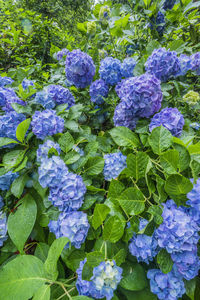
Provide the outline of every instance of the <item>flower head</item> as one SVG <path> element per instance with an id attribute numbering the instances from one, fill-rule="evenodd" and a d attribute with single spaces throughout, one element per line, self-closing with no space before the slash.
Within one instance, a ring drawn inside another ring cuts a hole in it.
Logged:
<path id="1" fill-rule="evenodd" d="M 15 91 L 11 88 L 0 87 L 0 106 L 2 106 L 2 109 L 7 112 L 12 111 L 14 111 L 11 104 L 14 103 L 16 103 L 24 106 L 27 104 L 24 101 L 20 100 L 18 96 L 16 95 Z"/>
<path id="2" fill-rule="evenodd" d="M 131 77 L 133 76 L 133 72 L 136 65 L 136 62 L 134 58 L 130 57 L 131 58 L 125 58 L 122 64 L 121 65 L 121 69 L 122 77 L 128 78 L 126 77 Z"/>
<path id="3" fill-rule="evenodd" d="M 34 82 L 31 80 L 24 78 L 22 82 L 22 86 L 24 90 L 28 89 L 30 85 L 31 86 L 34 86 Z"/>
<path id="4" fill-rule="evenodd" d="M 121 67 L 121 62 L 117 59 L 115 59 L 111 57 L 107 57 L 101 61 L 99 70 L 100 78 L 104 80 L 108 85 L 114 85 L 118 83 L 121 79 L 122 78 Z"/>
<path id="5" fill-rule="evenodd" d="M 189 56 L 182 54 L 181 54 L 179 58 L 180 66 L 180 71 L 175 75 L 178 76 L 182 76 L 186 75 L 186 74 L 191 68 L 191 58 Z"/>
<path id="6" fill-rule="evenodd" d="M 197 75 L 200 75 L 200 52 L 198 52 L 196 53 L 192 55 L 191 54 L 190 60 L 191 58 L 191 70 L 196 72 Z"/>
<path id="7" fill-rule="evenodd" d="M 69 53 L 69 50 L 65 48 L 61 50 L 56 53 L 56 59 L 59 61 L 65 56 Z"/>
<path id="8" fill-rule="evenodd" d="M 0 76 L 0 87 L 4 87 L 4 86 L 12 84 L 14 81 L 14 80 L 9 77 L 4 76 L 6 77 L 4 77 Z"/>
<path id="9" fill-rule="evenodd" d="M 135 115 L 135 114 L 134 110 L 130 109 L 127 105 L 126 102 L 121 101 L 116 107 L 115 110 L 113 119 L 115 127 L 120 126 L 122 126 L 127 127 L 132 130 L 135 128 L 137 123 L 138 119 Z"/>
<path id="10" fill-rule="evenodd" d="M 64 87 L 60 85 L 50 85 L 46 88 L 49 96 L 52 97 L 52 98 L 56 104 L 57 105 L 63 104 L 67 103 L 68 105 L 68 110 L 71 106 L 75 105 L 75 101 L 74 97 L 70 91 L 69 90 L 69 89 Z"/>
<path id="11" fill-rule="evenodd" d="M 193 208 L 200 213 L 200 178 L 198 178 L 195 184 L 193 183 L 193 188 L 187 195 L 188 200 L 189 199 L 186 203 L 192 207 Z M 193 182 L 193 180 L 194 179 L 190 180 Z"/>
<path id="12" fill-rule="evenodd" d="M 126 160 L 126 156 L 125 156 L 120 152 L 115 152 L 117 153 L 113 153 L 104 155 L 105 163 L 104 168 L 104 172 L 103 170 L 105 180 L 109 180 L 117 178 L 119 175 L 123 170 L 123 169 L 127 167 Z"/>
<path id="13" fill-rule="evenodd" d="M 0 190 L 9 190 L 10 187 L 13 182 L 19 175 L 16 171 L 16 173 L 14 173 L 11 171 L 8 172 L 0 176 Z"/>
<path id="14" fill-rule="evenodd" d="M 90 87 L 90 93 L 91 101 L 99 105 L 103 103 L 104 102 L 103 98 L 106 98 L 108 95 L 109 88 L 107 84 L 106 84 L 104 80 L 100 79 L 93 82 Z"/>
<path id="15" fill-rule="evenodd" d="M 42 161 L 42 160 L 48 158 L 48 154 L 50 149 L 55 149 L 58 153 L 59 155 L 61 151 L 59 144 L 54 142 L 50 140 L 47 140 L 44 144 L 40 144 L 37 150 L 37 160 L 40 164 Z"/>
<path id="16" fill-rule="evenodd" d="M 156 19 L 154 16 L 152 17 L 151 18 L 150 28 L 153 29 L 157 30 L 158 34 L 161 35 L 163 34 L 165 27 L 165 19 L 164 15 L 160 10 L 157 14 Z"/>
<path id="17" fill-rule="evenodd" d="M 6 241 L 7 239 L 7 221 L 6 214 L 2 211 L 0 211 L 0 247 L 2 247 L 5 240 Z"/>

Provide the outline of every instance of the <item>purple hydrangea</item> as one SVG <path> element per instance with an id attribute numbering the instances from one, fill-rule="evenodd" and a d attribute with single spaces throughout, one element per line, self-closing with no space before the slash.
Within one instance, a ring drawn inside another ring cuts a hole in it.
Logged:
<path id="1" fill-rule="evenodd" d="M 49 230 L 55 234 L 56 238 L 65 237 L 69 238 L 71 245 L 78 249 L 81 247 L 82 243 L 84 243 L 90 226 L 88 222 L 87 216 L 88 215 L 83 212 L 79 211 L 75 211 L 67 213 L 65 212 L 60 213 L 59 217 L 57 221 L 50 221 L 49 226 Z"/>
<path id="2" fill-rule="evenodd" d="M 124 80 L 123 78 L 120 82 L 119 81 L 115 87 L 115 90 L 118 96 L 121 100 L 123 100 L 123 96 L 125 95 L 123 95 L 124 89 L 125 88 L 123 88 L 127 80 L 128 82 L 128 79 L 126 78 Z"/>
<path id="3" fill-rule="evenodd" d="M 199 227 L 196 223 L 187 212 L 186 208 L 181 207 L 177 207 L 177 206 L 173 200 L 168 200 L 167 202 L 162 204 L 164 207 L 162 215 L 163 219 L 163 223 L 156 229 L 156 236 L 158 244 L 161 248 L 165 248 L 168 252 L 168 253 L 172 253 L 184 251 L 193 251 L 200 238 L 198 234 Z"/>
<path id="4" fill-rule="evenodd" d="M 30 86 L 34 86 L 34 82 L 31 80 L 24 78 L 22 82 L 22 86 L 24 90 L 27 90 Z"/>
<path id="5" fill-rule="evenodd" d="M 40 111 L 36 111 L 32 118 L 32 122 L 31 123 L 33 132 L 37 137 L 38 138 L 43 140 L 47 136 L 51 136 L 58 133 L 62 133 L 64 129 L 64 121 L 61 117 L 56 115 L 56 111 L 47 109 L 48 110 Z"/>
<path id="6" fill-rule="evenodd" d="M 147 278 L 150 279 L 150 286 L 152 293 L 156 294 L 159 300 L 176 300 L 180 298 L 185 292 L 185 289 L 183 280 L 181 276 L 174 267 L 170 273 L 164 274 L 158 269 L 152 269 L 147 272 Z"/>
<path id="7" fill-rule="evenodd" d="M 7 219 L 6 214 L 2 211 L 0 211 L 0 247 L 2 247 L 5 240 L 6 241 L 7 239 Z"/>
<path id="8" fill-rule="evenodd" d="M 171 257 L 172 257 L 173 262 L 174 262 L 178 272 L 179 272 L 181 276 L 187 280 L 190 280 L 197 276 L 200 269 L 200 260 L 197 254 L 197 247 L 195 250 L 191 251 L 185 251 L 178 253 L 172 253 Z"/>
<path id="9" fill-rule="evenodd" d="M 97 267 L 94 267 L 93 272 L 93 276 L 91 277 L 91 281 L 83 280 L 82 277 L 82 273 L 84 265 L 86 262 L 86 258 L 84 261 L 80 262 L 80 266 L 77 271 L 78 277 L 76 285 L 76 286 L 80 296 L 81 295 L 92 297 L 94 299 L 101 299 L 105 297 L 107 299 L 105 300 L 110 300 L 114 297 L 114 292 L 116 289 L 121 280 L 122 276 L 123 269 L 117 266 L 115 261 L 104 261 L 100 263 Z"/>
<path id="10" fill-rule="evenodd" d="M 165 10 L 167 10 L 170 9 L 168 10 L 172 9 L 175 4 L 176 0 L 165 0 L 164 4 L 163 5 L 163 9 Z"/>
<path id="11" fill-rule="evenodd" d="M 56 53 L 56 59 L 59 61 L 65 56 L 69 53 L 69 50 L 65 48 L 61 50 Z"/>
<path id="12" fill-rule="evenodd" d="M 133 72 L 136 65 L 136 62 L 134 58 L 130 57 L 131 58 L 125 58 L 122 64 L 121 65 L 121 71 L 122 77 L 128 78 L 126 77 L 131 77 L 133 76 Z"/>
<path id="13" fill-rule="evenodd" d="M 39 177 L 39 181 L 42 187 L 44 188 L 48 187 L 53 188 L 59 186 L 64 175 L 68 173 L 68 169 L 64 162 L 60 157 L 56 156 L 52 156 L 51 158 L 47 158 L 43 159 L 39 168 L 38 169 Z"/>
<path id="14" fill-rule="evenodd" d="M 181 54 L 179 58 L 180 65 L 180 69 L 179 72 L 177 72 L 176 76 L 182 76 L 186 75 L 186 73 L 190 70 L 192 66 L 191 65 L 191 58 L 189 56 L 182 54 Z"/>
<path id="15" fill-rule="evenodd" d="M 3 198 L 0 196 L 0 210 L 4 205 Z"/>
<path id="16" fill-rule="evenodd" d="M 105 163 L 104 168 L 104 172 L 103 170 L 105 180 L 111 180 L 117 178 L 122 171 L 127 167 L 126 160 L 126 156 L 125 156 L 120 152 L 115 152 L 117 153 L 113 153 L 104 155 Z"/>
<path id="17" fill-rule="evenodd" d="M 0 116 L 0 137 L 4 137 L 16 140 L 16 131 L 17 127 L 20 123 L 26 119 L 25 115 L 23 114 L 18 114 L 17 112 L 13 111 L 11 112 L 9 112 L 4 115 Z M 6 146 L 7 148 L 10 144 Z M 16 144 L 11 144 L 14 145 Z"/>
<path id="18" fill-rule="evenodd" d="M 6 77 L 4 77 L 0 76 L 0 87 L 4 87 L 4 86 L 12 84 L 14 81 L 14 80 L 9 77 L 4 76 Z"/>
<path id="19" fill-rule="evenodd" d="M 193 189 L 187 194 L 187 198 L 189 199 L 186 203 L 196 210 L 196 211 L 200 212 L 200 178 L 198 178 L 195 184 L 193 179 L 190 180 L 193 182 Z"/>
<path id="20" fill-rule="evenodd" d="M 144 117 L 148 118 L 160 109 L 163 96 L 161 89 L 160 82 L 155 76 L 148 74 L 143 74 L 143 75 L 126 79 L 121 86 L 121 91 L 118 90 L 118 94 L 122 101 L 126 103 L 128 109 L 131 109 L 135 117 Z"/>
<path id="21" fill-rule="evenodd" d="M 34 102 L 41 105 L 46 109 L 53 109 L 55 106 L 56 105 L 55 102 L 51 96 L 45 88 L 44 90 L 37 92 L 34 99 Z"/>
<path id="22" fill-rule="evenodd" d="M 191 54 L 190 60 L 191 58 L 191 70 L 196 72 L 197 75 L 200 75 L 200 52 L 198 52 L 196 53 L 192 55 Z"/>
<path id="23" fill-rule="evenodd" d="M 79 50 L 74 50 L 67 55 L 66 62 L 66 70 L 65 68 L 66 74 L 67 80 L 68 80 L 78 88 L 84 88 L 91 84 L 94 76 L 95 74 L 95 66 L 91 57 L 87 54 L 78 49 Z"/>
<path id="24" fill-rule="evenodd" d="M 184 124 L 184 120 L 183 116 L 179 111 L 177 108 L 164 108 L 158 113 L 154 115 L 149 126 L 149 130 L 151 131 L 155 128 L 161 126 L 161 125 L 170 131 L 172 135 L 177 137 L 181 135 Z"/>
<path id="25" fill-rule="evenodd" d="M 160 49 L 155 49 L 145 64 L 146 71 L 151 74 L 152 74 L 162 81 L 164 82 L 175 76 L 179 73 L 181 69 L 181 65 L 178 57 L 176 52 L 174 51 L 167 50 L 164 48 L 158 48 Z"/>
<path id="26" fill-rule="evenodd" d="M 106 84 L 104 80 L 100 79 L 93 82 L 90 87 L 90 93 L 91 101 L 99 105 L 103 103 L 104 101 L 103 97 L 104 98 L 106 98 L 108 95 L 109 88 L 107 84 Z"/>
<path id="27" fill-rule="evenodd" d="M 130 242 L 129 246 L 129 250 L 132 255 L 136 257 L 138 262 L 144 262 L 148 264 L 150 263 L 157 254 L 159 249 L 157 241 L 154 233 L 152 236 L 148 236 L 144 234 L 134 234 Z M 140 231 L 144 229 L 148 223 L 148 221 L 144 219 L 141 219 L 139 229 Z"/>
<path id="28" fill-rule="evenodd" d="M 111 57 L 107 57 L 101 61 L 99 70 L 100 78 L 104 80 L 108 85 L 115 85 L 121 80 L 122 76 L 121 62 L 117 59 L 115 59 Z"/>
<path id="29" fill-rule="evenodd" d="M 160 35 L 162 35 L 164 31 L 165 27 L 165 19 L 164 15 L 160 10 L 157 14 L 156 18 L 153 16 L 151 19 L 150 27 L 151 29 L 155 29 L 158 33 Z"/>
<path id="30" fill-rule="evenodd" d="M 127 127 L 132 130 L 135 128 L 137 123 L 138 119 L 135 115 L 135 114 L 134 110 L 133 110 L 128 107 L 127 106 L 126 102 L 121 101 L 117 106 L 116 106 L 113 118 L 114 124 L 117 128 L 117 126 L 122 126 Z"/>
<path id="31" fill-rule="evenodd" d="M 84 198 L 84 196 L 86 192 L 86 187 L 81 176 L 76 174 L 71 173 L 67 173 L 62 177 L 62 181 L 58 185 L 53 188 L 50 189 L 49 199 L 55 207 L 58 207 L 60 211 L 67 212 L 77 210 L 82 206 Z"/>
<path id="32" fill-rule="evenodd" d="M 42 161 L 42 160 L 48 158 L 48 156 L 49 150 L 53 148 L 54 149 L 58 152 L 59 155 L 61 151 L 59 144 L 52 141 L 51 140 L 47 140 L 44 144 L 40 144 L 37 150 L 37 160 L 40 164 Z"/>
<path id="33" fill-rule="evenodd" d="M 24 106 L 27 104 L 24 101 L 20 100 L 18 96 L 16 95 L 15 91 L 11 88 L 6 88 L 0 87 L 0 106 L 2 106 L 2 109 L 7 112 L 12 111 L 14 111 L 11 104 L 14 103 L 16 103 Z"/>
<path id="34" fill-rule="evenodd" d="M 0 190 L 9 190 L 10 186 L 13 182 L 19 175 L 16 171 L 16 173 L 14 173 L 11 171 L 9 171 L 9 172 L 0 176 Z"/>
<path id="35" fill-rule="evenodd" d="M 52 98 L 56 104 L 56 105 L 65 104 L 65 103 L 68 104 L 68 110 L 71 106 L 75 105 L 75 101 L 74 97 L 70 91 L 69 90 L 69 89 L 64 87 L 60 85 L 49 85 L 47 88 L 48 95 L 52 97 Z"/>

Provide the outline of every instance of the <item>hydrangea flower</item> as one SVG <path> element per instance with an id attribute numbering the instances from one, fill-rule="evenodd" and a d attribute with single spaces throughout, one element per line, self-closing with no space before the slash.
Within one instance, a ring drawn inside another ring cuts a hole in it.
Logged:
<path id="1" fill-rule="evenodd" d="M 199 212 L 200 212 L 200 178 L 198 178 L 195 184 L 193 182 L 193 189 L 187 194 L 187 198 L 189 199 L 186 203 Z M 193 178 L 191 181 L 194 182 Z"/>
<path id="2" fill-rule="evenodd" d="M 192 128 L 196 130 L 199 130 L 200 128 L 200 123 L 194 122 L 195 123 L 191 123 L 190 126 Z"/>
<path id="3" fill-rule="evenodd" d="M 195 91 L 190 90 L 188 93 L 183 96 L 183 101 L 188 103 L 189 105 L 193 106 L 197 104 L 200 100 L 200 96 L 198 92 L 193 92 Z"/>
<path id="4" fill-rule="evenodd" d="M 134 256 L 136 257 L 138 262 L 142 262 L 140 261 L 147 263 L 148 265 L 150 260 L 151 262 L 156 255 L 157 255 L 158 251 L 158 244 L 154 233 L 152 236 L 148 236 L 144 234 L 134 234 L 131 240 L 130 239 L 129 249 L 130 253 Z M 140 222 L 139 229 L 140 231 L 144 229 L 148 223 L 148 221 L 144 219 L 141 219 Z"/>
<path id="5" fill-rule="evenodd" d="M 177 75 L 180 71 L 181 69 L 181 65 L 178 57 L 176 52 L 174 51 L 167 50 L 164 48 L 158 48 L 160 49 L 155 49 L 149 58 L 148 58 L 146 64 L 145 62 L 145 67 L 147 72 L 154 75 L 159 79 L 164 82 L 168 80 L 172 77 Z"/>
<path id="6" fill-rule="evenodd" d="M 164 31 L 165 27 L 165 19 L 164 15 L 160 10 L 157 14 L 156 18 L 153 16 L 151 19 L 150 28 L 152 29 L 156 29 L 156 30 L 160 36 L 161 35 L 162 35 Z"/>
<path id="7" fill-rule="evenodd" d="M 176 0 L 165 0 L 164 4 L 163 5 L 163 9 L 165 10 L 167 10 L 170 9 L 168 10 L 172 9 L 175 4 Z"/>
<path id="8" fill-rule="evenodd" d="M 151 120 L 151 122 L 149 126 L 149 130 L 151 131 L 155 128 L 161 126 L 161 125 L 170 131 L 172 135 L 177 137 L 181 135 L 184 124 L 184 120 L 183 116 L 179 111 L 177 108 L 167 108 L 169 107 L 162 109 L 159 113 L 155 114 Z"/>
<path id="9" fill-rule="evenodd" d="M 34 100 L 34 102 L 41 105 L 46 109 L 53 109 L 55 106 L 56 105 L 55 102 L 51 96 L 52 95 L 49 95 L 47 90 L 45 89 L 43 89 L 43 90 L 36 93 Z"/>
<path id="10" fill-rule="evenodd" d="M 0 76 L 0 87 L 4 87 L 4 86 L 12 84 L 14 81 L 14 80 L 9 77 L 4 76 L 6 77 L 4 77 Z"/>
<path id="11" fill-rule="evenodd" d="M 62 181 L 63 176 L 68 173 L 68 169 L 64 162 L 60 157 L 56 156 L 52 156 L 51 158 L 46 158 L 41 161 L 41 164 L 39 168 L 38 169 L 39 177 L 39 181 L 42 187 L 44 188 L 48 187 L 53 188 L 60 185 L 61 179 Z"/>
<path id="12" fill-rule="evenodd" d="M 18 114 L 17 112 L 13 111 L 11 112 L 9 112 L 4 115 L 0 116 L 0 137 L 4 137 L 16 140 L 16 131 L 17 127 L 20 123 L 26 119 L 26 118 L 24 114 Z M 16 144 L 12 144 L 12 146 L 14 145 Z M 5 146 L 8 147 L 9 145 Z"/>
<path id="13" fill-rule="evenodd" d="M 118 83 L 121 79 L 122 78 L 121 67 L 121 62 L 117 59 L 115 59 L 111 57 L 107 57 L 101 61 L 99 70 L 100 78 L 104 80 L 108 85 L 114 85 Z"/>
<path id="14" fill-rule="evenodd" d="M 40 144 L 37 150 L 37 160 L 40 164 L 41 163 L 43 159 L 48 158 L 48 154 L 49 150 L 53 148 L 54 149 L 58 152 L 59 155 L 61 151 L 59 144 L 54 142 L 50 140 L 47 140 L 44 144 Z"/>
<path id="15" fill-rule="evenodd" d="M 84 243 L 90 226 L 87 219 L 87 214 L 86 214 L 81 211 L 72 211 L 74 212 L 65 213 L 67 212 L 60 213 L 59 217 L 57 221 L 50 221 L 49 226 L 49 230 L 55 234 L 56 238 L 63 237 L 67 237 L 71 241 L 71 245 L 78 249 L 80 248 L 82 243 Z M 69 245 L 65 246 L 69 248 Z"/>
<path id="16" fill-rule="evenodd" d="M 10 186 L 13 182 L 19 175 L 16 171 L 16 173 L 14 173 L 11 171 L 8 172 L 0 176 L 0 190 L 9 190 Z"/>
<path id="17" fill-rule="evenodd" d="M 91 101 L 99 105 L 103 103 L 104 102 L 103 98 L 106 98 L 108 95 L 109 88 L 107 84 L 106 84 L 104 80 L 100 79 L 93 82 L 90 87 L 90 93 Z"/>
<path id="18" fill-rule="evenodd" d="M 0 210 L 4 205 L 3 198 L 0 196 Z"/>
<path id="19" fill-rule="evenodd" d="M 16 103 L 24 106 L 27 104 L 24 101 L 20 100 L 18 96 L 16 95 L 15 91 L 11 88 L 6 88 L 0 87 L 0 106 L 2 106 L 2 109 L 7 112 L 12 111 L 14 111 L 11 104 L 14 103 Z"/>
<path id="20" fill-rule="evenodd" d="M 34 82 L 31 80 L 24 78 L 22 82 L 22 86 L 24 90 L 28 89 L 30 85 L 31 86 L 34 86 Z"/>
<path id="21" fill-rule="evenodd" d="M 185 292 L 185 289 L 183 280 L 181 276 L 174 267 L 170 273 L 164 274 L 158 269 L 152 269 L 147 272 L 147 278 L 150 279 L 150 286 L 152 293 L 156 294 L 159 300 L 176 300 L 180 298 Z"/>
<path id="22" fill-rule="evenodd" d="M 178 76 L 182 76 L 186 75 L 186 74 L 191 68 L 191 58 L 189 56 L 182 54 L 181 54 L 179 58 L 180 66 L 180 71 L 175 75 Z"/>
<path id="23" fill-rule="evenodd" d="M 0 211 L 0 247 L 2 247 L 5 240 L 6 241 L 7 239 L 7 221 L 6 214 L 2 211 Z"/>
<path id="24" fill-rule="evenodd" d="M 47 136 L 51 136 L 57 133 L 62 133 L 64 129 L 64 120 L 59 116 L 57 116 L 55 111 L 53 110 L 47 110 L 49 109 L 42 111 L 36 111 L 32 118 L 32 122 L 31 123 L 33 132 L 37 137 L 38 138 L 43 140 Z"/>
<path id="25" fill-rule="evenodd" d="M 121 65 L 121 71 L 122 77 L 128 78 L 126 77 L 131 77 L 133 76 L 133 72 L 136 65 L 136 62 L 134 58 L 130 57 L 131 58 L 125 58 L 122 64 Z"/>
<path id="26" fill-rule="evenodd" d="M 78 49 L 79 50 L 74 50 L 67 55 L 66 62 L 66 68 L 65 70 L 67 79 L 78 88 L 84 88 L 91 84 L 92 81 L 95 74 L 95 66 L 91 57 L 87 54 Z"/>
<path id="27" fill-rule="evenodd" d="M 83 280 L 82 277 L 82 273 L 84 265 L 86 262 L 86 258 L 84 261 L 80 262 L 80 266 L 77 270 L 78 277 L 76 285 L 79 295 L 83 295 L 94 298 L 99 299 L 106 298 L 106 300 L 111 300 L 118 285 L 121 280 L 122 276 L 123 269 L 117 266 L 114 260 L 112 261 L 104 261 L 100 263 L 97 267 L 94 267 L 93 272 L 93 276 L 91 277 L 91 281 Z"/>
<path id="28" fill-rule="evenodd" d="M 200 269 L 200 260 L 197 254 L 197 249 L 196 249 L 192 251 L 185 251 L 178 253 L 172 253 L 171 257 L 174 262 L 178 272 L 179 272 L 181 276 L 187 280 L 190 280 L 197 276 Z"/>
<path id="29" fill-rule="evenodd" d="M 58 207 L 60 211 L 66 212 L 70 211 L 77 210 L 82 206 L 84 198 L 84 196 L 86 192 L 86 187 L 81 176 L 76 174 L 70 173 L 66 173 L 63 177 L 61 181 L 58 186 L 54 186 L 56 187 L 50 189 L 49 199 L 55 207 Z"/>
<path id="30" fill-rule="evenodd" d="M 196 53 L 192 55 L 191 55 L 190 59 L 191 57 L 191 70 L 196 72 L 197 75 L 200 75 L 200 52 L 198 52 Z"/>
<path id="31" fill-rule="evenodd" d="M 105 180 L 111 180 L 117 178 L 119 175 L 123 170 L 123 169 L 127 167 L 126 160 L 126 156 L 125 156 L 120 152 L 115 152 L 117 153 L 113 153 L 104 155 L 105 163 L 104 168 L 104 172 L 103 170 Z"/>
<path id="32" fill-rule="evenodd" d="M 47 88 L 48 95 L 51 96 L 55 103 L 58 105 L 67 103 L 68 105 L 68 110 L 71 106 L 75 105 L 75 101 L 74 97 L 70 91 L 66 88 L 60 85 L 49 85 Z"/>
<path id="33" fill-rule="evenodd" d="M 65 48 L 61 50 L 56 53 L 56 59 L 59 61 L 65 56 L 69 53 L 69 50 Z"/>
<path id="34" fill-rule="evenodd" d="M 127 127 L 132 130 L 135 128 L 137 123 L 138 119 L 135 115 L 135 111 L 129 108 L 128 109 L 126 102 L 121 101 L 117 106 L 116 106 L 113 119 L 115 127 L 116 126 L 122 126 Z"/>
<path id="35" fill-rule="evenodd" d="M 126 94 L 124 93 L 125 91 L 124 86 L 127 80 L 128 82 L 129 78 L 127 79 L 126 77 L 124 80 L 123 78 L 120 82 L 119 81 L 115 87 L 115 90 L 118 96 L 122 101 L 123 99 L 124 98 Z"/>
<path id="36" fill-rule="evenodd" d="M 197 244 L 200 237 L 199 237 L 198 233 L 199 227 L 189 214 L 188 214 L 186 209 L 182 207 L 177 207 L 173 200 L 168 200 L 167 202 L 162 204 L 164 208 L 162 215 L 163 219 L 163 223 L 156 229 L 156 236 L 158 244 L 161 248 L 165 248 L 168 252 L 168 253 L 172 253 L 184 251 L 193 251 Z"/>
<path id="37" fill-rule="evenodd" d="M 122 101 L 126 103 L 127 108 L 131 109 L 135 116 L 136 117 L 144 117 L 148 118 L 160 109 L 163 96 L 161 89 L 160 82 L 155 76 L 148 74 L 143 74 L 143 75 L 126 79 L 119 87 L 120 91 L 118 89 L 118 94 Z"/>

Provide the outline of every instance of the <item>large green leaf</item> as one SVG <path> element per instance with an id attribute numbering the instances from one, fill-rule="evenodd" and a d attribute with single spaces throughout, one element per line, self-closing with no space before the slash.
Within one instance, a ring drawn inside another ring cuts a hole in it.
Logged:
<path id="1" fill-rule="evenodd" d="M 193 186 L 190 180 L 179 174 L 174 174 L 172 175 L 171 175 L 167 178 L 165 186 L 165 189 L 169 196 L 170 195 L 177 195 L 186 194 L 191 190 Z"/>
<path id="2" fill-rule="evenodd" d="M 44 276 L 43 263 L 37 258 L 33 256 L 29 255 L 28 256 L 24 255 L 20 256 L 12 260 L 2 267 L 0 271 L 0 294 L 1 299 L 6 300 L 26 300 L 30 299 L 39 288 L 46 282 L 46 278 Z"/>
<path id="3" fill-rule="evenodd" d="M 187 280 L 185 280 L 185 287 L 187 296 L 190 297 L 191 300 L 194 300 L 199 298 L 195 298 L 195 291 L 197 283 L 197 279 L 195 278 L 193 278 L 193 279 L 189 281 Z"/>
<path id="4" fill-rule="evenodd" d="M 3 156 L 3 163 L 5 167 L 5 168 L 9 169 L 13 169 L 11 168 L 15 167 L 21 163 L 23 159 L 26 152 L 26 150 L 14 150 L 12 151 L 11 151 L 7 153 Z"/>
<path id="5" fill-rule="evenodd" d="M 138 136 L 129 129 L 125 127 L 119 126 L 120 127 L 116 127 L 110 130 L 110 134 L 117 145 L 121 146 L 125 146 L 134 147 L 140 146 L 140 142 L 139 141 Z"/>
<path id="6" fill-rule="evenodd" d="M 0 147 L 5 146 L 9 144 L 15 143 L 13 144 L 18 144 L 18 142 L 14 140 L 13 139 L 0 137 Z"/>
<path id="7" fill-rule="evenodd" d="M 85 171 L 87 174 L 88 175 L 97 175 L 103 171 L 104 165 L 104 159 L 100 157 L 91 157 L 87 162 L 87 164 L 85 166 Z"/>
<path id="8" fill-rule="evenodd" d="M 62 135 L 59 139 L 58 141 L 61 148 L 63 152 L 67 152 L 72 149 L 73 145 L 75 144 L 74 139 L 70 133 L 68 132 L 67 132 L 63 134 Z"/>
<path id="9" fill-rule="evenodd" d="M 124 263 L 126 264 L 122 264 L 123 271 L 123 275 L 122 279 L 120 283 L 120 286 L 128 290 L 133 291 L 139 291 L 144 289 L 147 285 L 147 281 L 146 277 L 145 272 L 142 266 L 138 264 Z"/>
<path id="10" fill-rule="evenodd" d="M 104 259 L 104 254 L 103 256 L 102 252 L 98 251 L 94 251 L 92 252 L 91 252 L 86 255 L 87 259 L 87 264 L 91 267 L 95 267 L 99 265 Z"/>
<path id="11" fill-rule="evenodd" d="M 33 198 L 28 194 L 20 201 L 20 204 L 22 205 L 18 205 L 16 210 L 15 212 L 10 214 L 8 218 L 8 232 L 11 239 L 21 253 L 23 252 L 24 245 L 30 234 L 32 230 L 35 223 L 37 212 L 37 206 Z"/>
<path id="12" fill-rule="evenodd" d="M 162 126 L 158 127 L 157 127 L 152 130 L 151 135 L 150 135 L 148 140 L 151 147 L 154 153 L 161 155 L 163 151 L 169 148 L 172 144 L 172 136 L 170 132 L 165 128 Z"/>
<path id="13" fill-rule="evenodd" d="M 129 154 L 127 157 L 127 167 L 129 171 L 130 176 L 134 177 L 134 180 L 135 178 L 137 182 L 139 178 L 145 177 L 146 174 L 150 169 L 152 165 L 149 157 L 146 153 L 142 152 L 138 152 L 136 155 L 132 154 Z"/>
<path id="14" fill-rule="evenodd" d="M 30 125 L 31 121 L 30 117 L 29 119 L 27 119 L 22 122 L 17 126 L 16 133 L 16 138 L 21 142 L 23 142 L 27 131 Z"/>
<path id="15" fill-rule="evenodd" d="M 103 222 L 106 218 L 106 217 L 110 211 L 110 208 L 104 204 L 96 204 L 94 211 L 92 222 L 92 226 L 93 226 L 95 230 L 101 225 L 103 224 Z"/>
<path id="16" fill-rule="evenodd" d="M 50 298 L 50 285 L 42 285 L 37 291 L 34 296 L 33 299 L 34 300 L 49 300 Z"/>
<path id="17" fill-rule="evenodd" d="M 171 174 L 177 173 L 179 159 L 179 155 L 178 151 L 174 150 L 169 150 L 165 152 L 160 156 L 160 161 L 162 166 L 166 173 Z"/>
<path id="18" fill-rule="evenodd" d="M 163 273 L 168 273 L 172 270 L 173 264 L 173 262 L 170 255 L 165 249 L 160 249 L 162 250 L 158 253 L 157 258 L 157 263 L 158 263 L 160 268 Z"/>
<path id="19" fill-rule="evenodd" d="M 28 178 L 27 174 L 24 174 L 19 177 L 15 179 L 11 186 L 11 192 L 15 197 L 20 198 L 23 192 L 24 188 L 25 185 L 29 177 Z"/>
<path id="20" fill-rule="evenodd" d="M 122 208 L 126 213 L 127 214 L 131 215 L 135 215 L 139 214 L 143 212 L 145 208 L 145 198 L 142 192 L 136 188 L 135 188 L 132 187 L 127 189 L 117 198 L 118 202 Z"/>
<path id="21" fill-rule="evenodd" d="M 103 238 L 105 241 L 109 241 L 113 243 L 116 243 L 122 236 L 124 232 L 124 225 L 126 224 L 122 224 L 122 223 L 121 219 L 117 216 L 111 216 L 105 223 L 103 233 Z"/>

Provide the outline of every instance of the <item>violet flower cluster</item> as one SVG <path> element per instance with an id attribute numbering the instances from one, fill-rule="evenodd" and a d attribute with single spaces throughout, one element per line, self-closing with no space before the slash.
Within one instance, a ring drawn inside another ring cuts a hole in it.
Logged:
<path id="1" fill-rule="evenodd" d="M 90 94 L 91 100 L 92 102 L 97 104 L 98 105 L 102 104 L 104 101 L 103 97 L 104 98 L 106 98 L 108 96 L 109 88 L 107 84 L 106 84 L 104 80 L 100 79 L 95 81 L 90 85 Z"/>
<path id="2" fill-rule="evenodd" d="M 6 77 L 4 77 L 0 76 L 0 87 L 3 87 L 7 85 L 10 85 L 15 81 L 9 77 L 4 76 Z"/>
<path id="3" fill-rule="evenodd" d="M 0 176 L 0 190 L 5 191 L 5 190 L 9 190 L 10 187 L 13 182 L 19 175 L 16 171 L 16 173 L 14 173 L 11 171 L 8 172 Z"/>
<path id="4" fill-rule="evenodd" d="M 103 172 L 105 180 L 107 180 L 109 181 L 118 177 L 123 170 L 124 169 L 127 167 L 126 160 L 126 156 L 125 156 L 120 152 L 115 152 L 117 153 L 113 153 L 104 155 L 105 163 Z"/>
<path id="5" fill-rule="evenodd" d="M 10 111 L 14 111 L 14 110 L 11 104 L 14 103 L 24 106 L 27 104 L 24 101 L 20 100 L 18 96 L 16 95 L 15 91 L 11 88 L 0 87 L 0 105 L 4 111 L 8 112 Z"/>
<path id="6" fill-rule="evenodd" d="M 160 35 L 162 35 L 164 31 L 165 27 L 165 19 L 164 14 L 160 11 L 158 12 L 156 17 L 153 16 L 151 19 L 150 27 L 153 31 L 154 28 L 158 33 Z"/>
<path id="7" fill-rule="evenodd" d="M 99 70 L 100 78 L 106 82 L 106 84 L 110 85 L 112 86 L 117 84 L 122 78 L 122 69 L 120 60 L 112 58 L 113 57 L 107 57 L 101 61 Z"/>
<path id="8" fill-rule="evenodd" d="M 133 72 L 136 65 L 136 62 L 134 58 L 130 57 L 131 58 L 125 58 L 122 64 L 121 65 L 121 71 L 122 77 L 129 78 L 127 77 L 132 77 L 134 75 Z"/>
<path id="9" fill-rule="evenodd" d="M 41 163 L 44 159 L 48 158 L 48 154 L 51 149 L 54 150 L 56 150 L 58 155 L 60 154 L 61 150 L 59 144 L 54 142 L 51 140 L 47 140 L 44 144 L 40 144 L 37 150 L 37 162 Z"/>
<path id="10" fill-rule="evenodd" d="M 65 48 L 63 48 L 63 49 L 57 52 L 56 54 L 56 58 L 58 61 L 63 60 L 61 59 L 69 53 L 69 50 Z"/>

